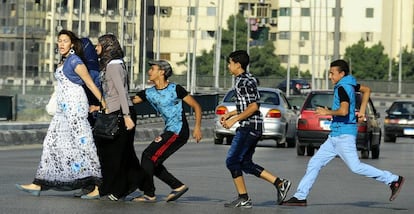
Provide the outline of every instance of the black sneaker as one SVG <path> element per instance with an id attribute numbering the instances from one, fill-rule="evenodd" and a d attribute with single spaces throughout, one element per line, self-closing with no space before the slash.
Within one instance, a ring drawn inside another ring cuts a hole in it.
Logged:
<path id="1" fill-rule="evenodd" d="M 239 197 L 237 199 L 231 202 L 227 203 L 224 204 L 225 207 L 229 207 L 234 208 L 238 207 L 243 208 L 252 208 L 252 203 L 250 198 L 246 199 Z"/>
<path id="2" fill-rule="evenodd" d="M 280 205 L 289 206 L 307 206 L 307 202 L 306 199 L 302 200 L 297 199 L 296 197 L 293 197 L 288 200 L 281 203 L 283 204 Z"/>
<path id="3" fill-rule="evenodd" d="M 390 188 L 392 192 L 390 197 L 389 200 L 392 201 L 397 197 L 405 180 L 404 177 L 400 176 L 399 176 L 398 180 L 391 183 Z"/>
<path id="4" fill-rule="evenodd" d="M 281 179 L 281 183 L 278 185 L 276 185 L 277 193 L 277 204 L 280 205 L 284 202 L 283 201 L 286 197 L 291 185 L 291 182 L 289 180 L 285 179 Z"/>

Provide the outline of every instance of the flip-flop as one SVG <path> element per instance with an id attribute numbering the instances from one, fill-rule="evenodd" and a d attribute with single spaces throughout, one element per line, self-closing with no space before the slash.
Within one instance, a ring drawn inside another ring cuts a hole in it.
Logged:
<path id="1" fill-rule="evenodd" d="M 154 197 L 146 196 L 148 195 L 143 195 L 139 197 L 133 199 L 132 201 L 138 202 L 149 203 L 155 203 L 157 200 L 155 196 Z"/>
<path id="2" fill-rule="evenodd" d="M 186 185 L 183 189 L 178 191 L 176 190 L 171 191 L 167 198 L 166 197 L 166 202 L 174 201 L 181 197 L 184 193 L 188 191 L 189 188 Z"/>

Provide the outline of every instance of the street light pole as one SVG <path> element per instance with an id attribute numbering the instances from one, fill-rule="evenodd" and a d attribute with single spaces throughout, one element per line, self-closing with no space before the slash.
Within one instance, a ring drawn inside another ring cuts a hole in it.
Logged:
<path id="1" fill-rule="evenodd" d="M 400 45 L 399 62 L 398 79 L 398 94 L 401 94 L 402 90 L 401 88 L 402 72 L 402 17 L 403 9 L 402 4 L 403 6 L 403 1 L 401 0 L 400 3 L 400 36 Z"/>
<path id="2" fill-rule="evenodd" d="M 188 27 L 187 38 L 187 75 L 187 90 L 191 89 L 190 84 L 191 59 L 190 60 L 191 54 L 191 0 L 188 0 L 188 9 L 187 14 L 188 12 L 187 21 L 187 25 L 188 23 L 187 29 Z"/>
<path id="3" fill-rule="evenodd" d="M 194 94 L 196 90 L 196 57 L 197 39 L 198 21 L 198 14 L 199 4 L 199 0 L 196 0 L 195 9 L 195 18 L 194 29 L 193 48 L 192 72 L 191 85 L 191 95 L 195 95 Z"/>
<path id="4" fill-rule="evenodd" d="M 221 41 L 222 27 L 221 27 L 223 15 L 222 13 L 224 4 L 224 0 L 221 0 L 221 2 L 220 4 L 220 0 L 218 0 L 217 9 L 218 7 L 218 14 L 217 21 L 218 19 L 217 28 L 216 44 L 215 61 L 215 69 L 214 67 L 215 75 L 215 90 L 218 91 L 219 87 L 219 73 L 220 67 L 221 47 Z"/>
<path id="5" fill-rule="evenodd" d="M 157 3 L 157 53 L 156 58 L 157 60 L 160 59 L 160 0 L 158 0 Z M 145 1 L 147 0 L 143 0 Z"/>
<path id="6" fill-rule="evenodd" d="M 146 25 L 147 23 L 147 19 L 146 21 L 147 15 L 147 1 L 145 0 L 143 2 L 143 7 L 144 7 L 143 11 L 144 13 L 143 18 L 142 22 L 143 20 L 143 34 L 142 32 L 143 37 L 142 42 L 143 40 L 142 55 L 142 86 L 141 90 L 145 89 L 145 78 L 146 58 L 146 50 L 147 34 L 146 36 L 147 29 Z"/>
<path id="7" fill-rule="evenodd" d="M 24 2 L 24 16 L 23 39 L 23 61 L 22 78 L 22 94 L 25 95 L 26 89 L 26 25 L 27 17 L 26 19 L 27 14 L 27 10 L 26 6 L 27 2 L 26 0 Z"/>
<path id="8" fill-rule="evenodd" d="M 289 23 L 289 34 L 288 51 L 288 63 L 287 70 L 286 87 L 286 96 L 289 97 L 290 95 L 290 76 L 291 58 L 291 50 L 292 32 L 292 13 L 293 9 L 292 8 L 292 0 L 290 0 L 290 6 Z"/>
<path id="9" fill-rule="evenodd" d="M 82 7 L 83 1 L 81 0 L 79 2 L 79 15 L 78 30 L 78 35 L 79 37 L 83 36 L 81 35 L 82 31 L 82 11 L 83 5 Z"/>

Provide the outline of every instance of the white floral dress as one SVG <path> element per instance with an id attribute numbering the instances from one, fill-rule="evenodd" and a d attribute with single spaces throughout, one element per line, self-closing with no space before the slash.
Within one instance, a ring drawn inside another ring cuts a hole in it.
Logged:
<path id="1" fill-rule="evenodd" d="M 58 106 L 57 111 L 52 119 L 43 143 L 43 149 L 41 158 L 33 184 L 34 183 L 42 186 L 42 189 L 69 190 L 73 190 L 92 185 L 98 185 L 101 180 L 101 169 L 97 152 L 94 142 L 90 125 L 87 119 L 88 113 L 88 101 L 85 93 L 83 87 L 70 81 L 63 73 L 63 66 L 59 66 L 54 74 L 57 81 L 57 98 Z"/>

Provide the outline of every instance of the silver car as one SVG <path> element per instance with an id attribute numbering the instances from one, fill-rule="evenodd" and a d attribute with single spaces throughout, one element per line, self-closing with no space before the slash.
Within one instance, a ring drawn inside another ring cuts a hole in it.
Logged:
<path id="1" fill-rule="evenodd" d="M 274 139 L 276 142 L 276 146 L 281 147 L 286 145 L 289 147 L 295 147 L 297 114 L 298 107 L 291 105 L 281 90 L 272 88 L 267 88 L 259 87 L 258 89 L 260 96 L 260 110 L 263 116 L 264 123 L 262 139 Z M 215 111 L 216 117 L 215 117 L 214 140 L 215 144 L 222 144 L 226 137 L 226 144 L 231 144 L 233 138 L 235 134 L 235 130 L 240 125 L 237 123 L 229 129 L 224 129 L 220 123 L 220 117 L 224 114 L 231 111 L 236 110 L 235 100 L 236 96 L 233 88 L 226 93 L 221 103 L 217 106 Z"/>

